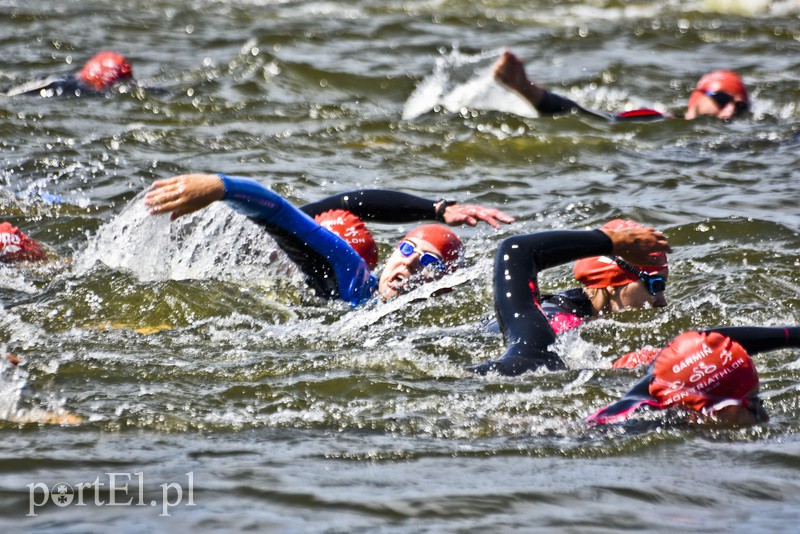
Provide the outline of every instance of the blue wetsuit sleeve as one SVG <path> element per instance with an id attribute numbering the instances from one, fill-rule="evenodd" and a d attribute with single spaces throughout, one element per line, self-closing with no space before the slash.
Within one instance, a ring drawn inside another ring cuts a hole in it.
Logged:
<path id="1" fill-rule="evenodd" d="M 228 202 L 238 211 L 267 229 L 281 247 L 306 275 L 307 280 L 321 297 L 338 298 L 357 305 L 367 300 L 378 289 L 375 277 L 371 275 L 365 262 L 350 245 L 336 235 L 319 225 L 311 218 L 277 194 L 255 181 L 238 177 L 232 177 L 220 174 L 225 188 L 224 200 Z"/>

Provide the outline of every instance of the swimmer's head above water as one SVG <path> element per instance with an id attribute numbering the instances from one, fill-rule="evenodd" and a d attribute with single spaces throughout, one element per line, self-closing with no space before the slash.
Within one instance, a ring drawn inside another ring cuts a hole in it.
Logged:
<path id="1" fill-rule="evenodd" d="M 668 272 L 668 262 L 666 252 L 657 252 L 649 255 L 650 264 L 644 265 L 632 265 L 614 256 L 603 256 L 586 258 L 576 261 L 574 268 L 575 277 L 583 286 L 597 314 L 612 312 L 630 308 L 640 308 L 646 305 L 663 308 L 667 303 L 664 294 Z M 638 223 L 630 220 L 614 219 L 600 228 L 605 233 L 634 228 L 647 228 Z"/>
<path id="2" fill-rule="evenodd" d="M 108 89 L 118 83 L 132 78 L 132 72 L 131 67 L 127 60 L 121 55 L 112 51 L 102 51 L 97 54 L 86 63 L 78 75 L 79 79 L 85 84 L 96 91 L 102 91 Z"/>
<path id="3" fill-rule="evenodd" d="M 440 277 L 446 273 L 454 272 L 460 267 L 463 254 L 463 244 L 454 232 L 445 226 L 437 224 L 428 224 L 413 229 L 402 239 L 386 263 L 379 281 L 379 293 L 385 300 L 411 289 L 420 283 Z"/>
<path id="4" fill-rule="evenodd" d="M 746 425 L 767 421 L 769 417 L 758 396 L 759 388 L 759 378 L 752 360 L 741 344 L 718 332 L 707 332 L 687 331 L 674 338 L 657 356 L 646 378 L 619 401 L 598 411 L 586 419 L 590 422 L 601 423 L 611 423 L 627 419 L 640 407 L 648 407 L 656 409 L 681 409 L 690 413 L 707 416 L 721 422 Z"/>
<path id="5" fill-rule="evenodd" d="M 748 93 L 742 79 L 735 72 L 728 70 L 715 70 L 704 75 L 698 82 L 689 99 L 685 118 L 690 120 L 703 115 L 711 115 L 724 120 L 730 120 L 736 116 L 740 116 L 749 111 L 750 103 Z"/>

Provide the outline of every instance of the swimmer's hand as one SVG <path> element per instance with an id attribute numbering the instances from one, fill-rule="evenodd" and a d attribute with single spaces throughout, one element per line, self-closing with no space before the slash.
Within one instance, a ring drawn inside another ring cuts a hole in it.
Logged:
<path id="1" fill-rule="evenodd" d="M 643 266 L 660 264 L 661 259 L 650 254 L 660 252 L 672 252 L 671 247 L 666 237 L 660 232 L 648 227 L 633 227 L 613 230 L 609 229 L 601 229 L 611 240 L 613 245 L 612 252 L 631 264 Z"/>
<path id="2" fill-rule="evenodd" d="M 189 174 L 176 176 L 154 182 L 145 196 L 145 204 L 148 208 L 150 214 L 156 215 L 171 212 L 171 220 L 201 209 L 223 198 L 225 193 L 224 183 L 219 176 L 211 174 Z"/>
<path id="3" fill-rule="evenodd" d="M 534 371 L 545 365 L 550 370 L 557 370 L 565 368 L 563 363 L 559 357 L 553 352 L 544 352 L 536 356 L 524 355 L 516 353 L 512 349 L 501 358 L 497 360 L 492 360 L 479 364 L 467 367 L 468 370 L 480 375 L 485 375 L 491 372 L 506 376 L 517 376 L 529 371 Z"/>
<path id="4" fill-rule="evenodd" d="M 444 222 L 450 226 L 454 226 L 466 224 L 470 226 L 476 226 L 479 221 L 483 221 L 495 228 L 500 228 L 500 223 L 510 224 L 514 222 L 514 218 L 497 209 L 489 208 L 479 205 L 469 205 L 453 204 L 446 208 L 443 215 Z"/>

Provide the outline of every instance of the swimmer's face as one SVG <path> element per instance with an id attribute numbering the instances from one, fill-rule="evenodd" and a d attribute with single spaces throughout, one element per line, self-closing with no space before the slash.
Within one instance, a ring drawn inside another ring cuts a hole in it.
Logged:
<path id="1" fill-rule="evenodd" d="M 724 424 L 729 424 L 737 426 L 748 426 L 759 423 L 769 421 L 769 416 L 764 407 L 762 401 L 757 397 L 757 388 L 755 392 L 750 394 L 746 400 L 739 405 L 728 406 L 713 412 L 713 418 L 718 422 Z"/>
<path id="2" fill-rule="evenodd" d="M 696 91 L 699 96 L 691 100 L 684 117 L 689 121 L 699 116 L 706 115 L 714 116 L 722 120 L 731 120 L 736 116 L 745 113 L 748 107 L 746 103 L 740 95 L 733 95 L 720 91 L 711 94 L 711 95 Z"/>
<path id="3" fill-rule="evenodd" d="M 668 304 L 663 292 L 652 295 L 649 293 L 643 281 L 638 280 L 622 286 L 611 288 L 612 292 L 608 301 L 608 305 L 611 312 L 615 312 L 628 309 L 639 309 L 649 305 L 653 307 L 664 307 Z M 668 270 L 658 271 L 657 275 L 662 276 L 666 282 Z"/>
<path id="4" fill-rule="evenodd" d="M 619 301 L 622 308 L 629 309 L 636 309 L 644 307 L 648 304 L 654 307 L 665 307 L 667 303 L 665 296 L 663 292 L 652 295 L 649 293 L 643 281 L 638 280 L 621 287 L 619 293 Z M 668 271 L 664 270 L 657 273 L 660 276 L 667 280 Z"/>
<path id="5" fill-rule="evenodd" d="M 388 260 L 382 272 L 379 282 L 379 293 L 383 299 L 389 299 L 409 290 L 425 282 L 439 278 L 445 273 L 444 268 L 445 264 L 441 254 L 430 242 L 417 238 L 410 239 L 405 238 L 396 248 Z"/>

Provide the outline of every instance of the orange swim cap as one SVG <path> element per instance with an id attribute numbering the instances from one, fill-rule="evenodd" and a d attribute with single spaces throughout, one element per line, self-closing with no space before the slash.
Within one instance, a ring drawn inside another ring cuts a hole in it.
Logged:
<path id="1" fill-rule="evenodd" d="M 745 103 L 749 103 L 749 96 L 745 86 L 740 76 L 734 72 L 729 70 L 714 70 L 704 75 L 698 82 L 690 97 L 688 105 L 691 109 L 705 93 L 721 91 L 727 93 Z"/>
<path id="2" fill-rule="evenodd" d="M 580 259 L 574 265 L 574 277 L 587 288 L 600 288 L 621 286 L 639 280 L 636 275 L 620 267 L 612 258 L 603 256 Z M 667 255 L 661 251 L 650 255 L 657 260 L 655 264 L 644 266 L 635 266 L 640 270 L 652 274 L 668 270 Z M 643 228 L 644 226 L 632 220 L 613 219 L 600 228 L 613 230 L 638 227 Z"/>
<path id="3" fill-rule="evenodd" d="M 123 56 L 111 51 L 104 51 L 98 53 L 85 64 L 79 75 L 80 79 L 86 84 L 94 89 L 99 91 L 107 89 L 121 80 L 132 77 L 132 73 L 130 65 Z"/>
<path id="4" fill-rule="evenodd" d="M 451 230 L 445 226 L 437 224 L 429 224 L 420 226 L 407 233 L 405 238 L 423 240 L 434 246 L 441 255 L 451 273 L 459 267 L 459 263 L 463 250 L 463 246 L 459 237 Z"/>
<path id="5" fill-rule="evenodd" d="M 649 392 L 664 408 L 672 406 L 683 406 L 697 411 L 712 410 L 728 401 L 740 402 L 756 393 L 759 383 L 758 375 L 750 357 L 741 345 L 720 333 L 712 332 L 708 334 L 691 331 L 678 335 L 661 352 L 655 361 L 654 374 L 655 378 L 649 387 Z"/>
<path id="6" fill-rule="evenodd" d="M 328 211 L 315 216 L 314 220 L 318 223 L 343 239 L 364 259 L 370 270 L 374 269 L 378 262 L 378 249 L 373 237 L 360 218 L 346 210 L 337 209 Z"/>

